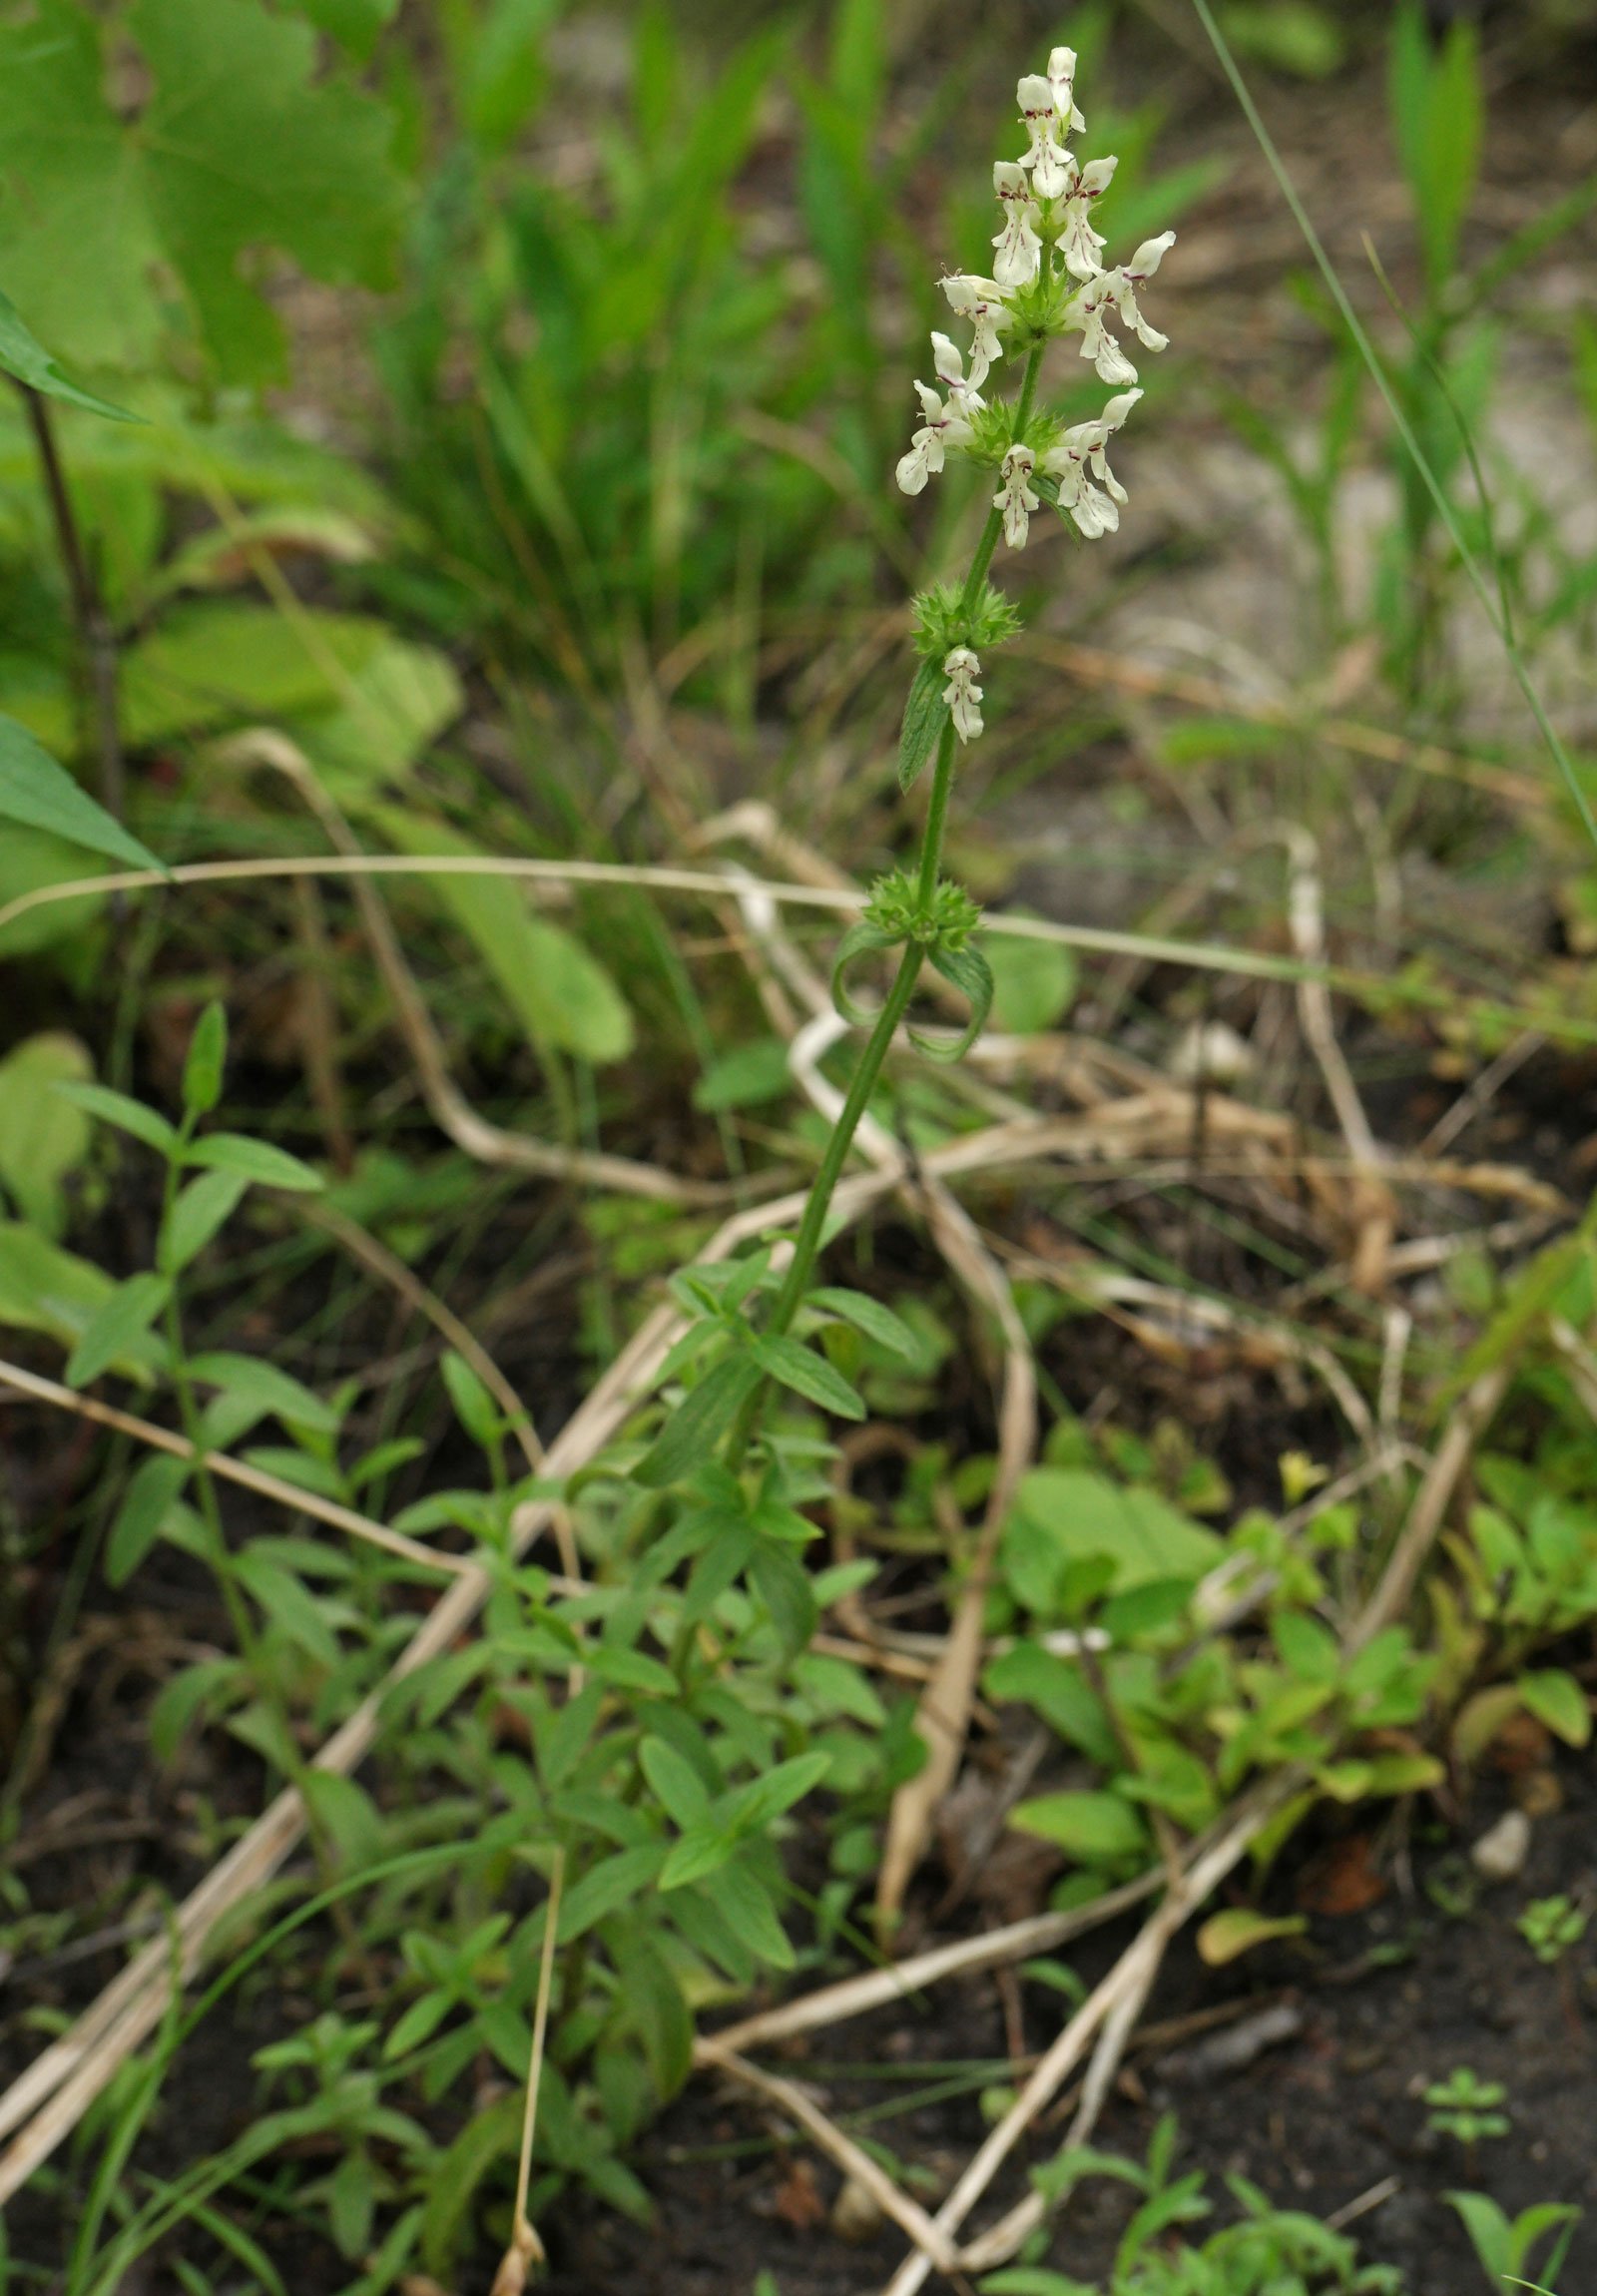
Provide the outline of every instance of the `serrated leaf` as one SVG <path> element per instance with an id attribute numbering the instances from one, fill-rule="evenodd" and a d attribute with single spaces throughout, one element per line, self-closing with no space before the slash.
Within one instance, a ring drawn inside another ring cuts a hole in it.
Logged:
<path id="1" fill-rule="evenodd" d="M 256 250 L 278 249 L 316 279 L 384 285 L 401 215 L 400 184 L 387 159 L 393 129 L 386 109 L 340 72 L 322 73 L 313 28 L 249 0 L 135 0 L 108 22 L 71 0 L 38 0 L 24 18 L 7 17 L 0 39 L 0 271 L 46 339 L 86 367 L 151 365 L 169 328 L 174 287 L 193 330 L 227 381 L 263 382 L 282 373 L 283 331 L 249 263 Z M 150 77 L 145 101 L 115 109 L 111 95 L 113 40 L 133 43 Z"/>
<path id="2" fill-rule="evenodd" d="M 121 1587 L 157 1541 L 171 1507 L 180 1496 L 192 1470 L 190 1460 L 163 1454 L 145 1458 L 132 1475 L 108 1538 L 105 1556 L 105 1573 L 110 1586 Z"/>
<path id="3" fill-rule="evenodd" d="M 852 1420 L 864 1420 L 867 1408 L 855 1389 L 831 1364 L 800 1343 L 783 1334 L 759 1338 L 752 1353 L 760 1367 L 783 1385 L 827 1412 Z"/>
<path id="4" fill-rule="evenodd" d="M 16 822 L 121 861 L 131 867 L 165 871 L 162 862 L 86 793 L 74 779 L 17 721 L 0 715 L 0 820 Z"/>
<path id="5" fill-rule="evenodd" d="M 901 725 L 897 769 L 900 789 L 907 793 L 918 778 L 937 743 L 948 717 L 948 708 L 941 696 L 947 679 L 939 661 L 928 659 L 921 661 L 909 689 Z"/>
<path id="6" fill-rule="evenodd" d="M 901 1318 L 880 1302 L 867 1295 L 839 1287 L 819 1287 L 806 1295 L 806 1303 L 846 1322 L 888 1352 L 911 1361 L 919 1360 L 920 1342 Z"/>
<path id="7" fill-rule="evenodd" d="M 64 375 L 54 359 L 34 337 L 9 298 L 0 291 L 0 370 L 42 395 L 119 422 L 139 422 L 141 417 L 78 387 Z"/>
<path id="8" fill-rule="evenodd" d="M 713 1368 L 672 1414 L 650 1449 L 633 1469 L 634 1479 L 649 1488 L 666 1488 L 712 1454 L 715 1444 L 731 1425 L 744 1401 L 760 1383 L 763 1372 L 750 1355 L 740 1353 Z"/>
<path id="9" fill-rule="evenodd" d="M 229 1219 L 249 1185 L 241 1175 L 225 1172 L 210 1172 L 189 1184 L 178 1196 L 162 1228 L 157 1255 L 159 1268 L 168 1276 L 178 1274 L 193 1261 Z"/>
<path id="10" fill-rule="evenodd" d="M 325 1185 L 320 1175 L 300 1159 L 267 1142 L 232 1133 L 215 1133 L 193 1142 L 185 1153 L 184 1164 L 234 1173 L 253 1183 L 295 1192 L 319 1192 Z"/>
<path id="11" fill-rule="evenodd" d="M 75 1388 L 86 1386 L 127 1353 L 145 1333 L 166 1304 L 171 1288 L 167 1276 L 148 1272 L 134 1277 L 117 1287 L 84 1330 L 68 1362 L 65 1375 L 67 1384 Z"/>

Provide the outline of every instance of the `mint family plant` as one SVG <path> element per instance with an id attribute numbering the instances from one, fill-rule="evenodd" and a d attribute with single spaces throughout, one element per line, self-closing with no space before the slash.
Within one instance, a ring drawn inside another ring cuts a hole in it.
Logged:
<path id="1" fill-rule="evenodd" d="M 1176 236 L 1171 231 L 1143 243 L 1127 263 L 1109 269 L 1092 215 L 1116 171 L 1113 157 L 1081 164 L 1067 143 L 1085 125 L 1074 99 L 1076 53 L 1063 45 L 1051 52 L 1046 73 L 1021 78 L 1016 97 L 1028 147 L 1016 160 L 995 163 L 992 181 L 1004 223 L 994 239 L 993 276 L 954 274 L 941 283 L 951 310 L 971 327 L 968 352 L 938 330 L 930 337 L 938 388 L 915 382 L 922 419 L 896 469 L 898 487 L 915 495 L 952 455 L 999 480 L 963 582 L 929 588 L 914 600 L 915 642 L 922 659 L 906 698 L 897 768 L 906 793 L 932 763 L 930 795 L 916 864 L 877 879 L 861 919 L 840 941 L 831 981 L 841 1016 L 870 1029 L 824 1152 L 781 1281 L 767 1259 L 718 1278 L 690 1344 L 695 1355 L 715 1342 L 716 1360 L 638 1471 L 642 1480 L 664 1487 L 712 1456 L 724 1437 L 728 1464 L 740 1466 L 758 1430 L 773 1383 L 856 1418 L 863 1408 L 791 1333 L 806 1304 L 835 1189 L 890 1048 L 928 964 L 969 1001 L 969 1020 L 953 1038 L 910 1033 L 919 1050 L 940 1061 L 958 1060 L 980 1032 L 993 1001 L 993 974 L 974 939 L 980 914 L 968 891 L 942 874 L 942 854 L 958 754 L 984 731 L 981 657 L 1019 631 L 1017 609 L 987 578 L 999 541 L 1024 549 L 1032 517 L 1046 502 L 1089 540 L 1115 529 L 1127 494 L 1110 469 L 1106 450 L 1142 392 L 1121 390 L 1094 421 L 1072 425 L 1038 397 L 1048 344 L 1071 335 L 1104 382 L 1135 386 L 1137 375 L 1111 320 L 1156 350 L 1167 341 L 1144 317 L 1137 297 Z M 851 992 L 847 975 L 858 957 L 899 952 L 887 993 L 872 1016 Z M 988 400 L 982 387 L 1005 355 L 1022 364 L 1014 398 Z M 829 1294 L 812 1301 L 824 1317 L 863 1321 L 859 1300 Z"/>

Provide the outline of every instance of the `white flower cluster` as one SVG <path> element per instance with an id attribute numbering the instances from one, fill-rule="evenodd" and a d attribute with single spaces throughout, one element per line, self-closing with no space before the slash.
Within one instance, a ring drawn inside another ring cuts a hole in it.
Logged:
<path id="1" fill-rule="evenodd" d="M 1105 242 L 1092 226 L 1092 210 L 1116 172 L 1114 157 L 1080 164 L 1064 140 L 1085 125 L 1074 101 L 1075 51 L 1061 46 L 1051 54 L 1046 74 L 1022 77 L 1016 94 L 1029 148 L 1017 161 L 996 163 L 993 183 L 1005 220 L 994 244 L 992 278 L 961 274 L 941 281 L 951 310 L 973 327 L 968 374 L 960 348 L 940 332 L 931 337 L 939 389 L 915 382 L 923 418 L 896 470 L 897 483 L 906 494 L 918 494 L 949 453 L 968 450 L 974 442 L 973 418 L 986 407 L 980 389 L 1004 349 L 1002 337 L 1023 322 L 1031 333 L 1081 333 L 1081 352 L 1106 384 L 1135 386 L 1138 372 L 1107 322 L 1113 316 L 1151 349 L 1164 349 L 1167 339 L 1143 318 L 1137 296 L 1175 240 L 1171 231 L 1142 243 L 1128 263 L 1108 270 L 1102 263 Z M 1059 504 L 1089 540 L 1117 528 L 1126 494 L 1108 467 L 1106 446 L 1142 393 L 1130 386 L 1108 401 L 1098 419 L 1068 428 L 1039 453 L 1017 440 L 1002 457 L 1000 490 L 994 497 L 1009 545 L 1023 548 L 1039 498 L 1031 482 L 1039 473 L 1056 486 Z"/>

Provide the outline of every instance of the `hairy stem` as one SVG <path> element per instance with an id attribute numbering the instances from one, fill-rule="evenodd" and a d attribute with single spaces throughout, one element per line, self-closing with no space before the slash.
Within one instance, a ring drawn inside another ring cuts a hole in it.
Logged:
<path id="1" fill-rule="evenodd" d="M 924 959 L 923 943 L 911 938 L 904 946 L 893 983 L 873 1025 L 814 1178 L 795 1242 L 794 1255 L 767 1322 L 768 1333 L 780 1336 L 788 1331 L 810 1283 L 832 1198 L 893 1037 L 908 1008 Z M 917 906 L 928 914 L 937 886 L 958 746 L 951 718 L 942 725 L 917 868 Z M 1001 514 L 996 506 L 989 510 L 963 587 L 962 602 L 972 611 L 981 593 L 1001 528 Z M 747 1400 L 732 1428 L 727 1461 L 737 1468 L 760 1422 L 770 1384 L 764 1382 Z M 1021 438 L 1032 410 L 1044 346 L 1040 341 L 1030 349 L 1014 415 L 1012 437 Z"/>

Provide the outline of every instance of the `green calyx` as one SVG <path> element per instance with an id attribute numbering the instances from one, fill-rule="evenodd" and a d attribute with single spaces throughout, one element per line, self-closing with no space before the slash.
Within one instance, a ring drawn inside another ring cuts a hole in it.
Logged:
<path id="1" fill-rule="evenodd" d="M 939 584 L 919 594 L 913 601 L 913 640 L 917 653 L 940 664 L 950 650 L 963 646 L 980 653 L 1005 643 L 1022 629 L 1022 619 L 1008 597 L 987 582 L 974 604 L 967 603 L 962 585 Z"/>
<path id="2" fill-rule="evenodd" d="M 971 1008 L 968 1022 L 957 1038 L 927 1037 L 912 1029 L 909 1038 L 926 1057 L 948 1063 L 962 1058 L 984 1026 L 992 1004 L 994 985 L 990 967 L 971 940 L 980 923 L 980 909 L 963 887 L 945 878 L 939 881 L 928 903 L 923 904 L 917 883 L 906 872 L 896 870 L 876 880 L 862 917 L 843 937 L 836 954 L 831 983 L 834 1004 L 844 1019 L 857 1026 L 869 1025 L 876 1015 L 850 995 L 844 975 L 856 957 L 906 945 L 920 949 L 926 961 L 968 999 Z"/>
<path id="3" fill-rule="evenodd" d="M 895 945 L 911 939 L 929 950 L 934 945 L 963 950 L 980 921 L 980 909 L 964 887 L 946 878 L 938 881 L 928 907 L 922 907 L 917 883 L 906 871 L 894 870 L 875 880 L 862 918 L 866 925 L 886 937 L 879 945 Z"/>

